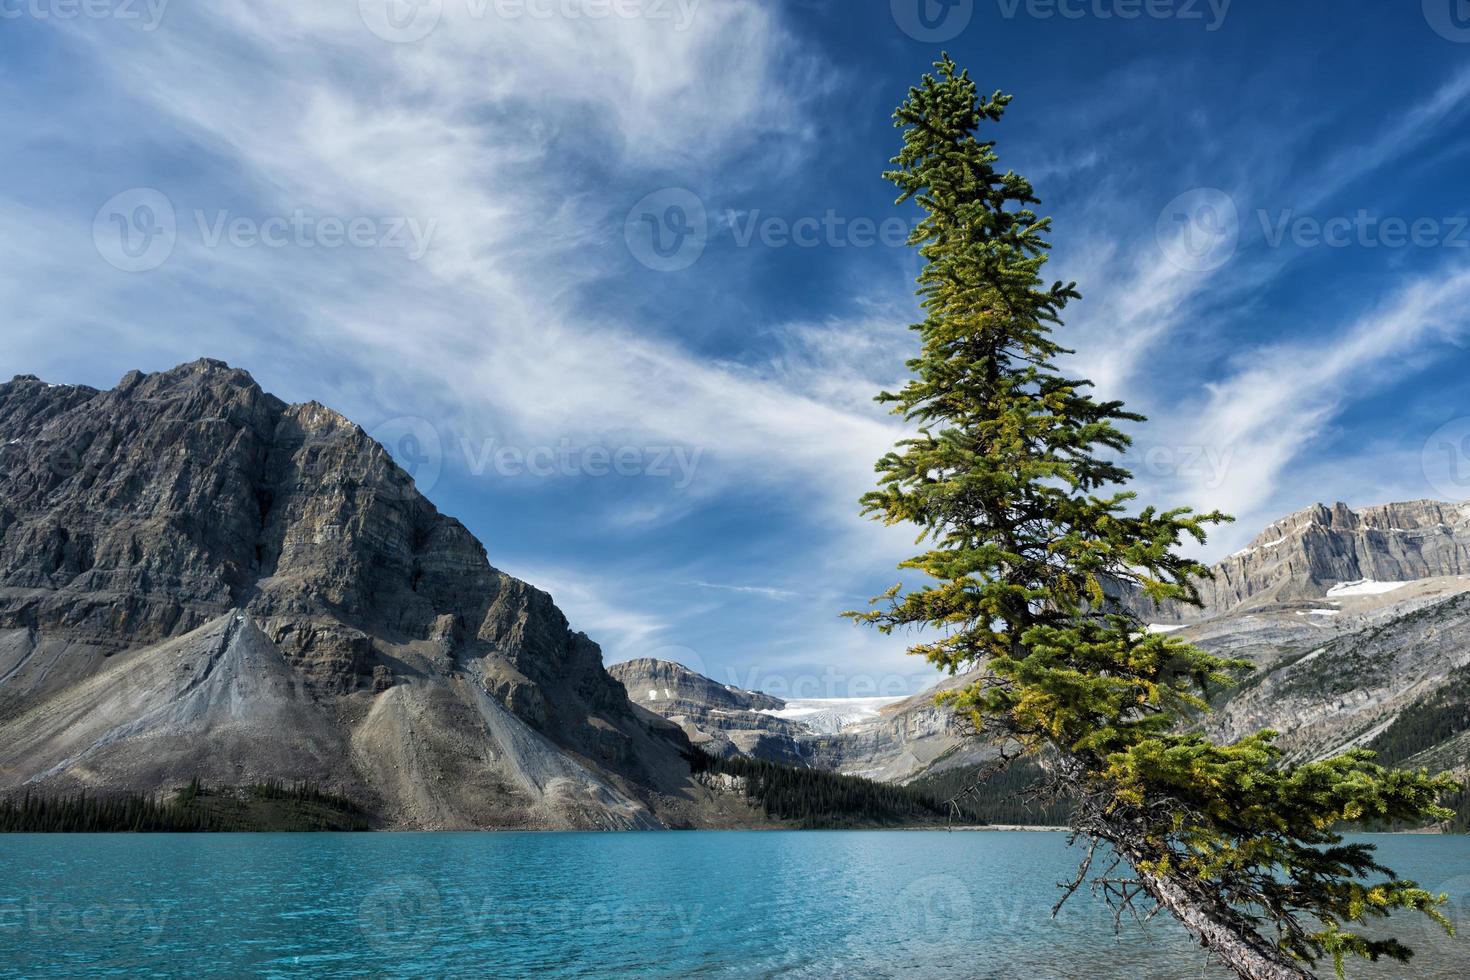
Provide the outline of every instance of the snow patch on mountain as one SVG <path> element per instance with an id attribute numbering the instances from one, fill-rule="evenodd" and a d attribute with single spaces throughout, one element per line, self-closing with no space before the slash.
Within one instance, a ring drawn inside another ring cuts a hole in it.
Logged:
<path id="1" fill-rule="evenodd" d="M 788 700 L 782 709 L 768 709 L 762 712 L 786 720 L 800 722 L 815 731 L 826 734 L 834 734 L 878 716 L 882 708 L 906 699 L 903 695 L 891 697 L 842 698 L 826 699 L 802 699 Z"/>
<path id="2" fill-rule="evenodd" d="M 1152 623 L 1147 625 L 1146 629 L 1149 634 L 1165 634 L 1186 628 L 1187 624 L 1156 624 Z"/>
<path id="3" fill-rule="evenodd" d="M 1395 591 L 1409 584 L 1405 582 L 1381 582 L 1370 579 L 1363 579 L 1355 581 L 1339 583 L 1328 590 L 1327 597 L 1343 597 L 1380 595 Z"/>

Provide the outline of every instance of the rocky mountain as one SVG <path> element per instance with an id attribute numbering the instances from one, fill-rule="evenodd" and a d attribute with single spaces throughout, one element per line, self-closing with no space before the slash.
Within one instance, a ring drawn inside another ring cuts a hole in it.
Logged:
<path id="1" fill-rule="evenodd" d="M 802 758 L 798 741 L 804 729 L 777 715 L 787 705 L 781 698 L 724 685 L 673 662 L 642 658 L 609 666 L 609 673 L 623 684 L 633 702 L 679 726 L 694 745 L 719 758 L 739 754 L 801 766 Z"/>
<path id="2" fill-rule="evenodd" d="M 45 383 L 25 375 L 0 386 L 0 790 L 128 789 L 150 792 L 198 778 L 213 784 L 307 779 L 365 801 L 385 825 L 397 827 L 654 827 L 748 823 L 751 815 L 695 782 L 682 755 L 689 742 L 678 728 L 631 704 L 589 637 L 573 631 L 548 595 L 491 567 L 483 546 L 458 522 L 439 513 L 384 450 L 355 424 L 318 403 L 290 405 L 266 393 L 243 371 L 205 359 L 157 374 L 128 373 L 112 391 Z"/>
<path id="3" fill-rule="evenodd" d="M 1391 761 L 1470 771 L 1470 505 L 1421 501 L 1361 509 L 1317 505 L 1270 525 L 1249 547 L 1214 566 L 1215 581 L 1203 583 L 1205 610 L 1160 609 L 1132 599 L 1131 606 L 1157 630 L 1168 631 L 1218 653 L 1251 659 L 1259 669 L 1229 695 L 1203 724 L 1216 738 L 1233 739 L 1265 727 L 1283 732 L 1280 743 L 1292 759 L 1316 758 L 1356 746 L 1371 746 Z M 976 764 L 989 756 L 986 747 L 965 738 L 931 691 L 888 705 L 829 731 L 807 720 L 821 717 L 817 706 L 731 710 L 725 706 L 744 695 L 700 677 L 702 684 L 720 691 L 720 706 L 702 699 L 700 684 L 686 684 L 677 699 L 660 699 L 654 685 L 627 684 L 634 700 L 680 725 L 693 739 L 770 759 L 797 759 L 804 765 L 902 782 Z M 783 742 L 751 735 L 759 719 L 780 719 Z M 639 667 L 639 678 L 654 676 L 649 667 Z"/>
<path id="4" fill-rule="evenodd" d="M 1435 577 L 1470 574 L 1470 503 L 1454 504 L 1424 500 L 1352 510 L 1340 502 L 1330 507 L 1318 504 L 1271 524 L 1245 548 L 1213 566 L 1214 579 L 1199 583 L 1204 609 L 1174 606 L 1159 611 L 1139 602 L 1133 603 L 1146 618 L 1165 623 L 1195 622 L 1284 602 L 1322 598 L 1334 588 L 1357 582 L 1402 582 Z"/>
<path id="5" fill-rule="evenodd" d="M 320 404 L 290 405 L 266 393 L 244 372 L 204 359 L 158 374 L 130 373 L 108 392 L 20 377 L 0 386 L 0 791 L 163 790 L 197 778 L 217 786 L 305 779 L 363 802 L 382 826 L 406 828 L 744 826 L 763 823 L 748 803 L 689 773 L 689 746 L 901 782 L 973 765 L 988 755 L 927 692 L 910 698 L 839 702 L 788 700 L 719 684 L 677 665 L 642 659 L 604 669 L 598 645 L 569 626 L 548 595 L 493 568 L 481 543 L 417 492 L 410 477 L 358 426 Z M 1222 738 L 1271 726 L 1295 759 L 1367 744 L 1405 763 L 1470 769 L 1470 505 L 1420 502 L 1362 509 L 1316 506 L 1273 524 L 1247 548 L 1217 565 L 1203 612 L 1135 607 L 1152 624 L 1217 651 L 1251 657 L 1261 668 L 1203 723 Z"/>
<path id="6" fill-rule="evenodd" d="M 1271 524 L 1246 548 L 1214 566 L 1215 581 L 1203 583 L 1204 610 L 1152 609 L 1136 604 L 1142 616 L 1208 649 L 1253 660 L 1259 667 L 1204 723 L 1213 736 L 1229 739 L 1266 727 L 1282 732 L 1279 743 L 1292 759 L 1318 758 L 1356 746 L 1372 747 L 1391 761 L 1470 771 L 1470 719 L 1440 709 L 1470 699 L 1470 539 L 1470 503 L 1415 501 L 1353 510 L 1342 504 L 1314 506 Z"/>
<path id="7" fill-rule="evenodd" d="M 681 727 L 692 742 L 713 755 L 742 754 L 784 764 L 838 772 L 885 781 L 905 781 L 936 766 L 961 765 L 989 755 L 987 748 L 964 740 L 952 712 L 934 703 L 938 690 L 963 682 L 963 678 L 908 698 L 794 699 L 788 700 L 719 683 L 673 662 L 645 659 L 612 665 L 608 670 L 623 683 L 634 702 Z"/>

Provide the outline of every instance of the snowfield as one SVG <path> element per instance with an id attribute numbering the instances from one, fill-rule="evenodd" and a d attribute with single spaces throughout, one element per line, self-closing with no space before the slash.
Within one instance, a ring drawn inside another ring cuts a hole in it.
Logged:
<path id="1" fill-rule="evenodd" d="M 1334 597 L 1369 596 L 1389 593 L 1410 584 L 1406 582 L 1380 582 L 1370 579 L 1364 579 L 1358 581 L 1339 583 L 1328 590 L 1327 597 Z"/>
<path id="2" fill-rule="evenodd" d="M 780 709 L 768 709 L 762 712 L 787 720 L 799 722 L 818 732 L 833 734 L 878 716 L 883 707 L 905 700 L 904 696 L 883 697 L 816 699 L 802 699 L 788 700 L 785 707 Z"/>

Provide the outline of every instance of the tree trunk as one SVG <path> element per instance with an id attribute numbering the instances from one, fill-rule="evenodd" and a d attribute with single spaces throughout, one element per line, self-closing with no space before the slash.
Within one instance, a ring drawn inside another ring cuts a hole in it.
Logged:
<path id="1" fill-rule="evenodd" d="M 1138 880 L 1152 897 L 1168 910 L 1220 960 L 1245 980 L 1317 980 L 1316 975 L 1262 936 L 1229 905 L 1194 886 L 1168 878 L 1138 872 Z M 1138 857 L 1124 845 L 1114 844 L 1115 848 L 1137 871 Z"/>

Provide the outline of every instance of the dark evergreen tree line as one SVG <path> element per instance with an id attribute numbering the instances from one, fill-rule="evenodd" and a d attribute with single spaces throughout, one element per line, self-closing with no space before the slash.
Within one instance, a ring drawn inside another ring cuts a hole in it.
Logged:
<path id="1" fill-rule="evenodd" d="M 695 774 L 712 773 L 728 775 L 743 780 L 742 791 L 747 798 L 759 805 L 768 817 L 791 821 L 805 829 L 887 826 L 969 824 L 980 822 L 966 802 L 957 810 L 930 793 L 899 784 L 885 783 L 819 770 L 795 768 L 773 762 L 741 756 L 720 759 L 696 749 L 686 756 Z"/>
<path id="2" fill-rule="evenodd" d="M 1019 758 L 997 772 L 987 773 L 982 765 L 957 767 L 924 776 L 909 784 L 909 788 L 942 801 L 951 801 L 973 823 L 1031 826 L 1060 826 L 1068 823 L 1071 808 L 1066 802 L 1047 799 L 1044 794 L 1044 775 L 1039 765 L 1031 758 Z"/>
<path id="3" fill-rule="evenodd" d="M 194 832 L 369 830 L 368 813 L 355 801 L 305 782 L 289 785 L 276 780 L 230 789 L 206 788 L 196 776 L 184 789 L 161 799 L 134 793 L 51 796 L 29 792 L 17 799 L 0 799 L 0 832 L 39 833 Z"/>

